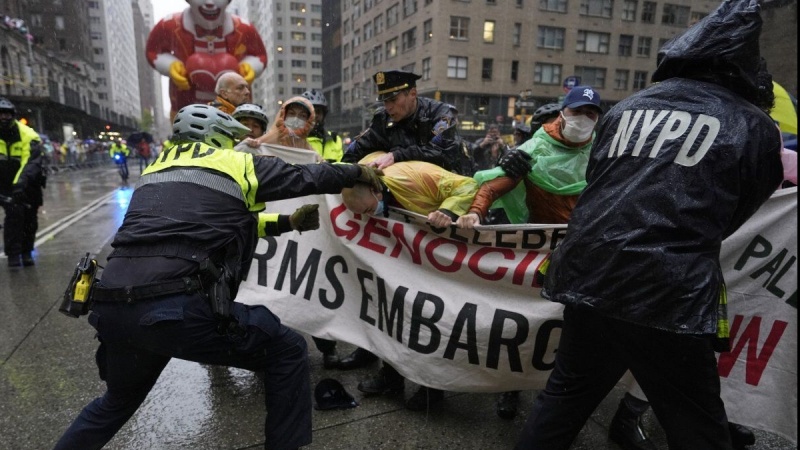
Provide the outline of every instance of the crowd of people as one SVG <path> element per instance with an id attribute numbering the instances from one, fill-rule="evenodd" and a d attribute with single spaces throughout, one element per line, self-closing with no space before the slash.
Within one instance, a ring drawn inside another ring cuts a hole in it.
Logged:
<path id="1" fill-rule="evenodd" d="M 248 272 L 258 237 L 320 228 L 318 205 L 305 205 L 290 214 L 266 213 L 267 202 L 321 193 L 341 194 L 344 205 L 356 214 L 381 215 L 391 206 L 425 215 L 432 226 L 469 228 L 492 223 L 569 224 L 569 232 L 552 254 L 544 279 L 543 297 L 564 304 L 564 323 L 551 375 L 535 401 L 517 444 L 518 449 L 568 449 L 596 407 L 629 370 L 638 384 L 622 401 L 612 423 L 609 437 L 626 449 L 654 449 L 638 420 L 649 406 L 665 431 L 670 448 L 741 449 L 753 443 L 750 430 L 727 422 L 714 353 L 727 350 L 726 318 L 719 305 L 725 294 L 719 263 L 720 242 L 743 224 L 785 180 L 781 134 L 770 118 L 772 79 L 758 50 L 761 23 L 757 1 L 730 1 L 661 48 L 652 85 L 604 111 L 597 91 L 589 85 L 572 87 L 561 102 L 540 106 L 529 123 L 516 127 L 513 144 L 504 142 L 490 125 L 485 138 L 470 144 L 458 135 L 458 112 L 452 105 L 417 95 L 417 74 L 400 70 L 379 71 L 372 76 L 382 108 L 345 149 L 340 135 L 324 127 L 329 107 L 323 94 L 313 89 L 285 101 L 273 121 L 250 98 L 249 84 L 240 74 L 228 73 L 219 78 L 213 103 L 186 106 L 175 114 L 172 136 L 162 151 L 175 157 L 157 159 L 143 170 L 100 280 L 96 283 L 89 323 L 98 331 L 97 363 L 108 391 L 85 407 L 56 445 L 57 449 L 102 448 L 138 409 L 171 357 L 265 373 L 266 402 L 265 449 L 294 449 L 311 443 L 311 398 L 307 349 L 303 336 L 281 324 L 265 305 L 249 306 L 234 301 L 243 276 Z M 385 360 L 377 372 L 357 385 L 366 396 L 403 392 L 406 379 Z M 335 342 L 313 337 L 326 369 L 362 367 L 378 359 L 367 348 L 339 360 Z M 444 400 L 444 391 L 423 386 L 405 402 L 410 410 L 424 410 Z M 496 413 L 507 419 L 517 416 L 518 391 L 500 393 Z M 673 111 L 664 125 L 644 126 L 639 121 L 645 111 Z M 288 164 L 280 158 L 285 150 L 304 154 L 309 164 Z M 0 105 L 0 142 L 16 142 L 3 131 L 8 117 Z M 41 147 L 31 137 L 30 162 Z M 17 183 L 0 188 L 18 198 Z M 686 132 L 694 119 L 698 133 Z"/>

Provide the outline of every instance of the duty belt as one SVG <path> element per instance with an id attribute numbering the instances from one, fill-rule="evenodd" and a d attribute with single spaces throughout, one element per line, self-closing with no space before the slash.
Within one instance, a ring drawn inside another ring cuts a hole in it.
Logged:
<path id="1" fill-rule="evenodd" d="M 134 286 L 128 286 L 116 288 L 107 288 L 99 285 L 95 286 L 92 295 L 92 300 L 102 302 L 123 302 L 130 303 L 143 300 L 149 300 L 168 295 L 180 293 L 189 293 L 202 290 L 202 283 L 200 277 L 196 275 L 179 279 L 169 280 Z"/>

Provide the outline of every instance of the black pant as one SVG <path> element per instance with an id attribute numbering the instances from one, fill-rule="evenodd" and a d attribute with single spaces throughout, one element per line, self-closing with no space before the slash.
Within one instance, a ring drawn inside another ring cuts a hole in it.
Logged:
<path id="1" fill-rule="evenodd" d="M 285 326 L 265 306 L 250 306 L 233 302 L 232 313 L 247 332 L 242 336 L 217 333 L 217 322 L 206 299 L 201 294 L 180 294 L 153 300 L 130 303 L 95 303 L 88 320 L 97 330 L 101 343 L 97 356 L 101 379 L 106 381 L 107 391 L 84 408 L 56 445 L 54 449 L 101 449 L 138 409 L 172 357 L 214 365 L 229 366 L 266 373 L 265 383 L 267 417 L 265 422 L 266 448 L 280 450 L 296 448 L 311 443 L 311 394 L 306 342 L 302 336 Z"/>
<path id="2" fill-rule="evenodd" d="M 15 204 L 5 208 L 5 215 L 3 231 L 4 250 L 7 255 L 17 255 L 33 251 L 36 234 L 38 230 L 38 206 Z"/>
<path id="3" fill-rule="evenodd" d="M 636 325 L 567 306 L 564 313 L 564 323 L 553 370 L 544 389 L 537 396 L 517 445 L 516 449 L 567 450 L 590 416 L 627 370 L 631 371 L 649 400 L 656 416 L 666 433 L 670 450 L 683 449 L 732 449 L 724 405 L 720 397 L 720 382 L 711 340 L 691 335 L 683 335 Z"/>

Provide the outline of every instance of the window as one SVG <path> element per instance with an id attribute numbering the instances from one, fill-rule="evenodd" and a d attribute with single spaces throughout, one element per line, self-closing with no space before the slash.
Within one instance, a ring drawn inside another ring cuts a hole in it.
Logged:
<path id="1" fill-rule="evenodd" d="M 644 1 L 643 6 L 641 18 L 641 22 L 644 23 L 655 24 L 655 19 L 656 9 L 657 5 L 656 2 Z"/>
<path id="2" fill-rule="evenodd" d="M 346 67 L 342 69 L 342 73 L 343 81 L 349 81 L 350 79 L 350 72 L 349 68 Z"/>
<path id="3" fill-rule="evenodd" d="M 559 50 L 563 49 L 565 29 L 563 28 L 559 28 L 543 26 L 538 26 L 538 47 L 542 48 L 555 49 Z"/>
<path id="4" fill-rule="evenodd" d="M 414 27 L 402 33 L 402 51 L 405 52 L 415 47 L 416 45 L 416 27 Z"/>
<path id="5" fill-rule="evenodd" d="M 103 55 L 104 53 L 104 49 L 101 47 L 94 47 L 93 50 L 94 55 Z"/>
<path id="6" fill-rule="evenodd" d="M 412 63 L 408 64 L 401 66 L 401 70 L 409 72 L 416 72 L 415 67 L 415 63 Z"/>
<path id="7" fill-rule="evenodd" d="M 312 61 L 312 66 L 310 66 L 314 69 L 322 69 L 322 62 L 320 61 Z"/>
<path id="8" fill-rule="evenodd" d="M 356 73 L 360 73 L 362 68 L 361 63 L 361 57 L 356 55 L 353 59 L 352 72 L 355 76 Z"/>
<path id="9" fill-rule="evenodd" d="M 492 80 L 493 59 L 489 58 L 484 58 L 482 61 L 482 80 Z"/>
<path id="10" fill-rule="evenodd" d="M 494 43 L 495 27 L 496 23 L 492 20 L 487 20 L 484 22 L 483 35 L 483 43 Z"/>
<path id="11" fill-rule="evenodd" d="M 450 39 L 457 40 L 468 40 L 468 31 L 470 19 L 467 17 L 463 17 L 451 16 L 450 21 Z"/>
<path id="12" fill-rule="evenodd" d="M 398 38 L 393 38 L 386 42 L 385 47 L 385 59 L 387 60 L 397 56 L 398 52 Z"/>
<path id="13" fill-rule="evenodd" d="M 294 2 L 290 2 L 290 10 L 293 11 L 297 11 L 304 12 L 306 11 L 306 7 L 305 3 Z"/>
<path id="14" fill-rule="evenodd" d="M 58 30 L 64 30 L 65 28 L 65 24 L 64 17 L 62 16 L 55 16 L 55 29 Z"/>
<path id="15" fill-rule="evenodd" d="M 581 78 L 581 85 L 589 85 L 596 89 L 603 89 L 605 85 L 606 68 L 579 66 L 575 66 L 575 75 Z"/>
<path id="16" fill-rule="evenodd" d="M 383 46 L 377 45 L 373 47 L 373 60 L 375 65 L 380 64 L 382 61 L 383 52 L 382 51 L 382 47 Z"/>
<path id="17" fill-rule="evenodd" d="M 450 56 L 449 55 L 448 60 L 447 78 L 463 79 L 467 79 L 467 75 L 468 57 Z"/>
<path id="18" fill-rule="evenodd" d="M 284 78 L 284 74 L 278 74 L 278 81 L 280 82 L 284 82 L 285 76 Z"/>
<path id="19" fill-rule="evenodd" d="M 578 38 L 576 48 L 576 52 L 595 53 L 608 54 L 609 50 L 610 34 L 578 30 Z"/>
<path id="20" fill-rule="evenodd" d="M 566 13 L 567 7 L 567 0 L 540 0 L 540 4 L 539 8 L 540 10 L 556 12 Z"/>
<path id="21" fill-rule="evenodd" d="M 614 90 L 627 90 L 628 88 L 629 70 L 615 70 Z"/>
<path id="22" fill-rule="evenodd" d="M 375 34 L 377 35 L 383 32 L 383 14 L 378 14 L 373 21 L 373 25 L 375 30 Z"/>
<path id="23" fill-rule="evenodd" d="M 518 80 L 519 68 L 519 61 L 517 60 L 513 60 L 511 64 L 511 68 L 510 77 L 512 82 L 517 82 Z"/>
<path id="24" fill-rule="evenodd" d="M 521 40 L 522 24 L 520 23 L 514 23 L 512 31 L 512 45 L 515 46 L 520 46 L 521 44 Z"/>
<path id="25" fill-rule="evenodd" d="M 342 47 L 343 55 L 344 58 L 348 58 L 350 55 L 350 48 L 349 44 L 345 43 Z"/>
<path id="26" fill-rule="evenodd" d="M 386 26 L 388 28 L 398 23 L 399 19 L 399 4 L 395 4 L 387 9 L 386 13 L 387 17 L 387 21 Z"/>
<path id="27" fill-rule="evenodd" d="M 636 15 L 638 3 L 638 0 L 624 0 L 623 4 L 622 13 L 622 21 L 636 21 Z"/>
<path id="28" fill-rule="evenodd" d="M 291 67 L 294 68 L 305 68 L 306 66 L 306 61 L 304 60 L 297 60 L 293 59 L 292 61 L 291 59 Z"/>
<path id="29" fill-rule="evenodd" d="M 292 32 L 291 35 L 291 39 L 295 41 L 305 41 L 306 39 L 306 33 L 300 32 Z"/>
<path id="30" fill-rule="evenodd" d="M 293 95 L 296 96 L 302 95 L 303 91 L 304 93 L 306 89 L 303 87 L 294 87 L 291 89 Z"/>
<path id="31" fill-rule="evenodd" d="M 422 80 L 430 80 L 431 78 L 431 59 L 429 56 L 428 58 L 424 58 L 422 61 L 422 70 L 421 77 L 422 75 Z"/>
<path id="32" fill-rule="evenodd" d="M 283 40 L 283 32 L 279 31 L 277 33 L 277 40 Z"/>
<path id="33" fill-rule="evenodd" d="M 417 11 L 417 0 L 403 0 L 403 3 L 404 17 L 407 17 L 413 14 Z"/>
<path id="34" fill-rule="evenodd" d="M 99 9 L 99 2 L 97 1 L 89 1 L 88 4 L 89 8 L 92 9 Z"/>
<path id="35" fill-rule="evenodd" d="M 322 27 L 322 23 L 321 19 L 313 19 L 312 17 L 311 22 L 311 27 L 316 29 L 320 29 Z"/>
<path id="36" fill-rule="evenodd" d="M 320 33 L 311 33 L 311 40 L 315 42 L 321 42 L 322 40 L 322 34 Z"/>
<path id="37" fill-rule="evenodd" d="M 619 48 L 618 52 L 620 56 L 631 56 L 632 53 L 633 37 L 632 35 L 626 35 L 622 34 L 624 35 L 620 35 Z"/>
<path id="38" fill-rule="evenodd" d="M 647 85 L 648 76 L 648 72 L 644 71 L 634 71 L 633 90 L 639 90 L 644 89 Z"/>
<path id="39" fill-rule="evenodd" d="M 291 19 L 291 23 L 299 27 L 301 26 L 305 26 L 306 25 L 306 21 L 305 18 L 293 17 Z"/>
<path id="40" fill-rule="evenodd" d="M 580 14 L 582 15 L 612 18 L 612 0 L 581 0 L 580 9 Z"/>
<path id="41" fill-rule="evenodd" d="M 306 75 L 304 74 L 292 74 L 292 80 L 297 83 L 305 83 L 306 81 Z"/>
<path id="42" fill-rule="evenodd" d="M 671 25 L 681 27 L 686 27 L 689 22 L 690 6 L 682 6 L 666 3 L 663 5 L 662 16 L 662 24 L 667 25 Z"/>
<path id="43" fill-rule="evenodd" d="M 364 34 L 363 34 L 365 43 L 367 41 L 373 37 L 373 24 L 370 22 L 365 24 L 363 30 Z"/>
<path id="44" fill-rule="evenodd" d="M 707 13 L 697 12 L 691 12 L 690 18 L 689 21 L 689 26 L 691 26 L 697 23 L 698 21 L 702 19 L 708 15 Z"/>
<path id="45" fill-rule="evenodd" d="M 304 46 L 291 46 L 291 52 L 295 54 L 306 54 L 306 47 Z"/>
<path id="46" fill-rule="evenodd" d="M 561 76 L 562 66 L 558 64 L 536 63 L 534 69 L 534 84 L 557 85 L 561 83 Z"/>
<path id="47" fill-rule="evenodd" d="M 322 76 L 320 75 L 316 75 L 312 74 L 312 82 L 317 83 L 322 83 Z"/>
<path id="48" fill-rule="evenodd" d="M 41 14 L 32 14 L 30 17 L 30 22 L 33 27 L 38 27 L 42 26 L 42 18 Z"/>
<path id="49" fill-rule="evenodd" d="M 423 24 L 423 42 L 426 43 L 431 41 L 432 39 L 432 19 L 428 19 L 430 20 L 426 20 Z"/>
<path id="50" fill-rule="evenodd" d="M 321 47 L 311 47 L 311 54 L 314 55 L 321 55 L 323 54 L 322 49 Z"/>
<path id="51" fill-rule="evenodd" d="M 637 52 L 637 56 L 649 57 L 651 52 L 652 38 L 650 37 L 640 36 L 638 39 Z"/>

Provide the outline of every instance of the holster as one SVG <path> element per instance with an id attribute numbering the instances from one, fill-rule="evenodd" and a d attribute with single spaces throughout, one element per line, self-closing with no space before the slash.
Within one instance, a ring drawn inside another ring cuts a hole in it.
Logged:
<path id="1" fill-rule="evenodd" d="M 209 258 L 200 263 L 200 273 L 203 278 L 209 281 L 209 286 L 207 292 L 213 314 L 219 320 L 218 331 L 221 334 L 232 334 L 241 335 L 244 331 L 239 325 L 235 318 L 231 314 L 231 308 L 232 296 L 229 281 L 231 279 L 225 266 L 217 267 Z"/>

